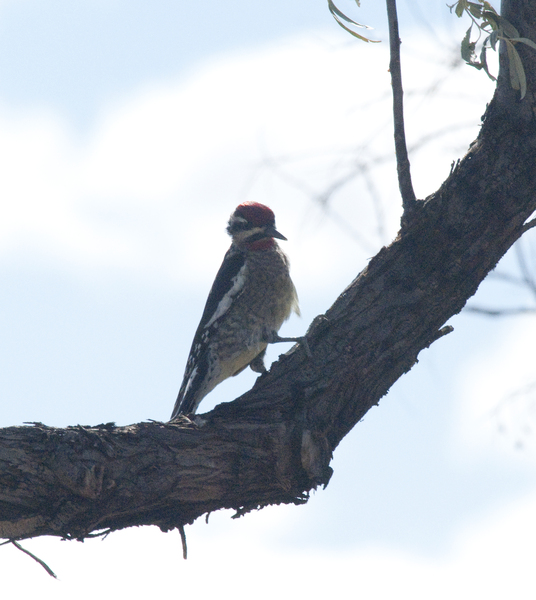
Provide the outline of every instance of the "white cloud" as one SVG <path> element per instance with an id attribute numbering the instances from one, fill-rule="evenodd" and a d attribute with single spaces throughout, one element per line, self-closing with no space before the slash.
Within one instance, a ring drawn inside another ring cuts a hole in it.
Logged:
<path id="1" fill-rule="evenodd" d="M 334 196 L 330 208 L 334 215 L 328 221 L 321 209 L 311 204 L 310 196 L 325 189 L 334 177 L 347 175 L 357 161 L 371 155 L 392 155 L 387 45 L 343 44 L 327 39 L 301 37 L 244 55 L 229 56 L 208 65 L 186 80 L 144 90 L 106 109 L 87 139 L 78 141 L 58 118 L 47 115 L 0 115 L 0 157 L 7 173 L 0 183 L 3 211 L 0 257 L 4 262 L 18 252 L 35 253 L 76 269 L 120 267 L 142 274 L 158 272 L 161 279 L 200 281 L 211 276 L 227 243 L 223 231 L 227 217 L 238 201 L 254 198 L 272 206 L 290 242 L 287 246 L 296 271 L 305 274 L 303 286 L 323 271 L 330 280 L 347 283 L 360 265 L 396 232 L 399 209 L 394 163 L 378 168 L 372 176 L 383 198 L 384 236 L 378 237 L 377 208 L 367 196 L 366 187 L 361 181 Z M 463 71 L 448 83 L 452 93 L 448 99 L 407 95 L 409 140 L 433 131 L 439 115 L 445 124 L 457 120 L 460 101 L 464 107 L 464 121 L 476 123 L 489 87 L 479 74 Z M 417 154 L 413 163 L 417 188 L 432 191 L 447 171 L 454 154 L 444 156 L 444 139 L 427 152 L 426 160 Z M 449 70 L 431 59 L 432 49 L 423 56 L 422 41 L 414 42 L 421 54 L 405 58 L 406 90 L 421 86 L 424 68 L 439 80 L 449 78 Z M 476 89 L 471 103 L 457 97 L 469 78 Z M 367 242 L 362 246 L 346 231 L 352 229 Z M 328 265 L 346 263 L 335 275 Z M 351 265 L 343 258 L 351 253 L 357 259 Z M 196 264 L 182 259 L 195 254 Z M 461 133 L 462 147 L 469 139 Z"/>

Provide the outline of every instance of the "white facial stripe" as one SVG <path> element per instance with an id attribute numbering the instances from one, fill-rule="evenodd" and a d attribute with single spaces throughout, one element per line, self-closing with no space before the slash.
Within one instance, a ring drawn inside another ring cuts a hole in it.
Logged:
<path id="1" fill-rule="evenodd" d="M 253 236 L 264 231 L 264 229 L 260 227 L 254 227 L 244 231 L 240 231 L 233 234 L 233 240 L 237 243 L 243 243 Z"/>
<path id="2" fill-rule="evenodd" d="M 243 289 L 245 282 L 245 273 L 246 265 L 244 264 L 232 280 L 232 285 L 228 292 L 223 296 L 218 304 L 214 313 L 210 320 L 206 323 L 205 328 L 209 327 L 218 319 L 228 311 L 231 306 L 236 295 Z"/>

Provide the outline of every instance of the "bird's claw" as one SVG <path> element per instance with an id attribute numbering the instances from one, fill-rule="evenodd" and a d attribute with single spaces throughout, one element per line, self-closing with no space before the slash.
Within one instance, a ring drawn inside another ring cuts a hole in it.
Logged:
<path id="1" fill-rule="evenodd" d="M 293 342 L 297 343 L 303 347 L 309 359 L 313 357 L 307 340 L 306 336 L 294 337 L 281 337 L 276 331 L 272 331 L 267 333 L 264 341 L 268 343 Z"/>

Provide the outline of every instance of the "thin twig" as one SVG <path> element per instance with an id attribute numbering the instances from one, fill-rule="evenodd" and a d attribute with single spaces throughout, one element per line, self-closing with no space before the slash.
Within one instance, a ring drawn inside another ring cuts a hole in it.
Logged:
<path id="1" fill-rule="evenodd" d="M 492 317 L 511 316 L 536 313 L 536 308 L 526 307 L 513 308 L 499 309 L 489 309 L 484 307 L 472 306 L 467 306 L 464 308 L 464 312 L 470 312 L 486 316 Z"/>
<path id="2" fill-rule="evenodd" d="M 187 544 L 184 526 L 182 525 L 178 527 L 181 539 L 183 552 L 183 559 L 186 560 L 187 558 Z"/>
<path id="3" fill-rule="evenodd" d="M 396 0 L 386 0 L 389 26 L 390 50 L 390 69 L 392 85 L 393 99 L 394 136 L 399 185 L 405 217 L 415 207 L 416 197 L 413 188 L 410 171 L 410 164 L 406 144 L 403 107 L 403 94 L 400 55 L 400 43 L 396 5 Z"/>
<path id="4" fill-rule="evenodd" d="M 48 565 L 42 560 L 26 549 L 21 546 L 17 541 L 13 539 L 9 541 L 18 549 L 32 558 L 43 567 L 48 574 L 54 578 L 57 579 L 56 575 Z"/>

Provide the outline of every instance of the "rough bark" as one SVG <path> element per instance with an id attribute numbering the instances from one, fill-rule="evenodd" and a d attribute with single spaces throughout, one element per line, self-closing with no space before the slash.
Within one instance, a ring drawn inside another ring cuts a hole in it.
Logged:
<path id="1" fill-rule="evenodd" d="M 330 457 L 340 441 L 401 375 L 414 366 L 419 352 L 436 340 L 445 322 L 459 311 L 499 260 L 523 232 L 524 225 L 536 208 L 536 144 L 535 95 L 536 51 L 517 45 L 527 73 L 528 91 L 524 101 L 509 86 L 507 65 L 502 64 L 497 90 L 486 112 L 479 136 L 439 190 L 419 203 L 391 246 L 382 249 L 323 316 L 315 320 L 308 333 L 312 359 L 299 347 L 282 357 L 267 374 L 260 377 L 252 390 L 232 403 L 225 403 L 194 421 L 175 424 L 147 423 L 118 428 L 112 425 L 55 429 L 39 424 L 0 430 L 0 536 L 13 539 L 47 534 L 81 539 L 97 531 L 153 523 L 165 530 L 188 523 L 207 512 L 233 507 L 239 514 L 266 504 L 306 502 L 309 490 L 330 480 Z M 536 4 L 523 0 L 503 2 L 503 15 L 520 30 L 521 35 L 536 40 Z"/>

